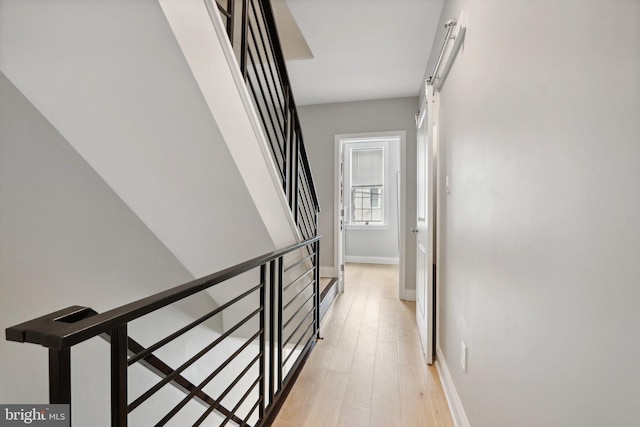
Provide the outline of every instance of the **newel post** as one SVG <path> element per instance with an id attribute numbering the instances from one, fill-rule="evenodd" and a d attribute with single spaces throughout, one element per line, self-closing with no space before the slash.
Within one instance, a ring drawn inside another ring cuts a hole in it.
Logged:
<path id="1" fill-rule="evenodd" d="M 61 350 L 49 349 L 49 400 L 50 404 L 71 404 L 71 375 L 70 348 Z"/>
<path id="2" fill-rule="evenodd" d="M 128 344 L 127 325 L 125 324 L 111 329 L 111 423 L 112 427 L 127 427 L 127 405 L 127 362 Z"/>

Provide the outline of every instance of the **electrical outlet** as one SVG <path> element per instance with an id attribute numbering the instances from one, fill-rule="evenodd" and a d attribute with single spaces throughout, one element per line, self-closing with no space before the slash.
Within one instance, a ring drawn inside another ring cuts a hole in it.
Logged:
<path id="1" fill-rule="evenodd" d="M 466 372 L 467 368 L 467 348 L 466 344 L 462 341 L 461 342 L 461 356 L 460 361 L 463 372 Z"/>

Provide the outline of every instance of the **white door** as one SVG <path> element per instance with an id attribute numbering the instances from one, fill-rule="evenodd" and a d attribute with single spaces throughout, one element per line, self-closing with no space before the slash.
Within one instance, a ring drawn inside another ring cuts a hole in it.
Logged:
<path id="1" fill-rule="evenodd" d="M 435 184 L 436 146 L 437 129 L 434 125 L 436 115 L 432 86 L 427 86 L 427 100 L 418 116 L 417 129 L 417 226 L 412 230 L 416 235 L 416 319 L 425 357 L 428 364 L 433 364 L 434 346 L 434 318 L 435 308 L 434 304 L 435 226 Z"/>
<path id="2" fill-rule="evenodd" d="M 344 268 L 345 246 L 345 211 L 344 188 L 344 156 L 343 143 L 338 140 L 337 143 L 338 169 L 338 174 L 337 178 L 338 182 L 338 219 L 337 246 L 337 266 L 338 288 L 339 292 L 344 292 Z"/>

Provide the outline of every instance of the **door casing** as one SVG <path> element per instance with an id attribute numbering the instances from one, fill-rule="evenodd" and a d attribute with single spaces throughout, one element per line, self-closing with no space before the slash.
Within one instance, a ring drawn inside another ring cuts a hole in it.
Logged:
<path id="1" fill-rule="evenodd" d="M 344 207 L 342 203 L 341 194 L 342 189 L 340 184 L 344 182 L 342 175 L 344 169 L 343 165 L 344 153 L 342 145 L 346 140 L 389 137 L 399 137 L 400 161 L 400 215 L 398 219 L 399 223 L 399 287 L 398 291 L 400 299 L 415 300 L 415 291 L 407 290 L 405 281 L 406 273 L 406 221 L 407 212 L 406 205 L 406 131 L 401 131 L 376 132 L 348 134 L 335 134 L 335 159 L 334 163 L 335 167 L 334 218 L 334 277 L 339 278 L 339 291 L 344 292 L 343 274 L 344 270 L 344 222 L 341 230 L 341 220 L 344 221 Z"/>

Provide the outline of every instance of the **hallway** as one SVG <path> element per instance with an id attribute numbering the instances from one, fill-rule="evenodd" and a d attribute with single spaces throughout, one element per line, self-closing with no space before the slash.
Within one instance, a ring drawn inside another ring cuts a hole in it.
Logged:
<path id="1" fill-rule="evenodd" d="M 318 342 L 274 423 L 275 427 L 319 427 L 323 426 L 366 427 L 390 426 L 399 427 L 453 426 L 446 400 L 435 367 L 426 365 L 421 353 L 415 318 L 415 302 L 398 300 L 398 266 L 362 264 L 347 264 L 345 274 L 345 293 L 338 297 L 321 326 L 321 334 L 325 339 Z"/>

